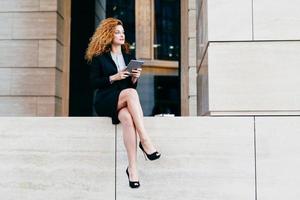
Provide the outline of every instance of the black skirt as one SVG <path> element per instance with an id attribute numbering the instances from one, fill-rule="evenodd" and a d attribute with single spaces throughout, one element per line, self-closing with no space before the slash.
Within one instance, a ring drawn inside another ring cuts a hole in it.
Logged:
<path id="1" fill-rule="evenodd" d="M 112 121 L 112 124 L 119 124 L 120 122 L 118 118 L 118 113 L 117 108 L 119 96 L 121 91 L 120 90 L 116 90 L 104 91 L 98 90 L 96 93 L 96 97 L 97 101 L 95 101 L 94 107 L 96 112 L 98 116 L 104 116 L 111 117 Z M 108 91 L 109 93 L 109 94 L 107 93 Z"/>
<path id="2" fill-rule="evenodd" d="M 116 74 L 118 70 L 116 65 L 112 59 L 110 53 L 104 53 L 94 57 L 90 65 L 90 83 L 92 88 L 97 90 L 95 97 L 94 103 L 94 107 L 96 112 L 98 116 L 106 116 L 111 117 L 113 125 L 120 123 L 118 116 L 117 106 L 118 104 L 119 96 L 122 90 L 129 88 L 137 88 L 137 81 L 134 85 L 131 80 L 131 77 L 111 83 L 109 81 L 109 76 Z M 131 59 L 135 59 L 134 57 L 128 54 L 122 52 L 126 66 Z"/>

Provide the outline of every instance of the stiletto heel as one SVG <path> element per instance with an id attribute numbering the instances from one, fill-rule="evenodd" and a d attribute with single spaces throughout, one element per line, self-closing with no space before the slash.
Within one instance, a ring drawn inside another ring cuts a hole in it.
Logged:
<path id="1" fill-rule="evenodd" d="M 139 142 L 139 146 L 140 148 L 143 152 L 146 160 L 147 160 L 146 157 L 150 160 L 153 161 L 151 160 L 155 160 L 159 158 L 160 158 L 161 154 L 159 152 L 155 151 L 155 152 L 151 154 L 147 154 L 144 149 L 141 143 L 142 142 Z"/>
<path id="2" fill-rule="evenodd" d="M 127 166 L 126 173 L 128 177 L 129 182 L 129 186 L 132 188 L 138 188 L 140 185 L 139 181 L 130 181 L 129 176 L 128 168 Z"/>
<path id="3" fill-rule="evenodd" d="M 143 153 L 145 160 L 146 162 L 147 160 L 147 158 L 145 152 L 143 152 Z"/>

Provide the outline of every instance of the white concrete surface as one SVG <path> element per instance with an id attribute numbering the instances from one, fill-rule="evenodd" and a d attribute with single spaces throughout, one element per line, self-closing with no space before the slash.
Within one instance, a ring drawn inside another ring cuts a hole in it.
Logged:
<path id="1" fill-rule="evenodd" d="M 232 0 L 228 1 L 220 0 L 206 0 L 207 4 L 208 26 L 208 41 L 221 41 L 252 40 L 252 0 Z"/>
<path id="2" fill-rule="evenodd" d="M 111 124 L 111 120 L 107 118 L 63 118 L 59 117 L 55 118 L 13 117 L 0 117 L 0 193 L 1 199 L 10 200 L 40 200 L 44 199 L 61 200 L 72 200 L 76 199 L 93 200 L 105 199 L 110 200 L 114 199 L 115 195 L 115 172 L 114 168 L 115 164 L 115 129 Z"/>
<path id="3" fill-rule="evenodd" d="M 197 95 L 197 84 L 196 77 L 197 79 L 196 67 L 189 67 L 189 96 L 192 96 Z"/>
<path id="4" fill-rule="evenodd" d="M 233 0 L 229 1 L 217 0 L 203 0 L 199 5 L 199 11 L 200 19 L 198 19 L 200 36 L 205 34 L 208 41 L 233 41 L 266 40 L 300 40 L 300 14 L 299 10 L 300 2 L 297 0 L 279 1 L 281 0 Z"/>
<path id="5" fill-rule="evenodd" d="M 257 158 L 257 188 L 258 186 L 257 195 L 258 199 L 269 200 L 279 200 L 281 199 L 296 200 L 300 199 L 300 192 L 299 188 L 300 182 L 300 175 L 299 171 L 300 167 L 300 147 L 299 143 L 300 133 L 300 116 L 295 117 L 256 117 L 256 136 Z"/>
<path id="6" fill-rule="evenodd" d="M 193 96 L 189 96 L 189 108 L 190 112 L 189 116 L 197 116 L 197 95 L 191 95 Z"/>
<path id="7" fill-rule="evenodd" d="M 132 200 L 136 199 L 151 200 L 173 199 L 206 200 L 220 199 L 241 200 L 254 200 L 254 155 L 253 118 L 249 118 L 195 117 L 158 117 L 156 118 L 146 118 L 145 121 L 147 130 L 157 148 L 162 154 L 161 159 L 154 161 L 145 161 L 141 151 L 138 148 L 138 164 L 141 187 L 138 190 L 129 188 L 125 170 L 127 166 L 127 159 L 121 133 L 121 127 L 118 125 L 117 134 L 117 200 Z"/>
<path id="8" fill-rule="evenodd" d="M 253 39 L 252 12 L 252 0 L 233 0 L 229 1 L 217 0 L 203 0 L 203 1 L 198 2 L 197 12 L 198 11 L 196 23 L 197 25 L 197 39 L 198 43 L 197 64 L 199 64 L 199 60 L 203 59 L 208 42 L 221 41 L 248 41 Z"/>
<path id="9" fill-rule="evenodd" d="M 222 43 L 210 43 L 208 50 L 208 81 L 209 105 L 206 111 L 213 115 L 221 114 L 230 115 L 254 115 L 269 114 L 278 115 L 285 114 L 296 115 L 300 114 L 300 92 L 299 88 L 300 82 L 300 61 L 299 57 L 300 53 L 300 42 L 284 41 L 280 42 L 244 42 Z M 206 85 L 198 85 L 198 87 L 203 87 Z"/>
<path id="10" fill-rule="evenodd" d="M 188 96 L 189 108 L 189 116 L 197 116 L 197 78 L 196 67 L 189 67 L 189 92 Z"/>
<path id="11" fill-rule="evenodd" d="M 139 172 L 141 187 L 135 190 L 129 188 L 125 170 L 127 166 L 127 157 L 122 139 L 121 125 L 113 126 L 109 118 L 86 118 L 42 117 L 38 118 L 28 117 L 0 117 L 0 196 L 8 200 L 40 200 L 44 199 L 73 200 L 95 200 L 102 199 L 133 200 L 137 199 L 150 200 L 175 199 L 208 200 L 254 200 L 257 193 L 257 199 L 272 200 L 298 200 L 300 196 L 298 189 L 300 182 L 300 161 L 299 157 L 300 151 L 298 143 L 300 136 L 300 116 L 282 117 L 244 117 L 145 117 L 146 128 L 156 147 L 162 154 L 161 159 L 154 161 L 145 161 L 141 151 L 137 148 Z"/>
<path id="12" fill-rule="evenodd" d="M 278 0 L 253 0 L 253 20 L 254 40 L 300 40 L 300 11 L 299 13 L 300 1 L 298 0 L 288 0 L 284 1 Z"/>

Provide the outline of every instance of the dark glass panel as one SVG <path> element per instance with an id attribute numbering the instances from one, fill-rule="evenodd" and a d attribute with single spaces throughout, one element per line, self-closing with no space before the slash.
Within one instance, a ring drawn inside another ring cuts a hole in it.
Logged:
<path id="1" fill-rule="evenodd" d="M 179 60 L 180 31 L 180 0 L 155 0 L 155 13 L 154 36 L 154 58 L 162 60 Z"/>

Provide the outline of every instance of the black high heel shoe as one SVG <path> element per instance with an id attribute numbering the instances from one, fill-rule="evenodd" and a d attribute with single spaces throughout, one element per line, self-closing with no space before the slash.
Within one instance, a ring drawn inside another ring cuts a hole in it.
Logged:
<path id="1" fill-rule="evenodd" d="M 159 158 L 160 158 L 161 154 L 159 152 L 155 151 L 155 152 L 151 154 L 147 154 L 144 149 L 141 143 L 142 142 L 139 142 L 139 146 L 142 151 L 143 151 L 145 158 L 145 160 L 147 160 L 146 157 L 150 160 L 153 161 L 151 160 L 155 160 Z"/>
<path id="2" fill-rule="evenodd" d="M 129 176 L 128 168 L 127 166 L 126 173 L 128 177 L 129 182 L 129 186 L 132 188 L 138 188 L 140 185 L 139 181 L 130 181 Z"/>

